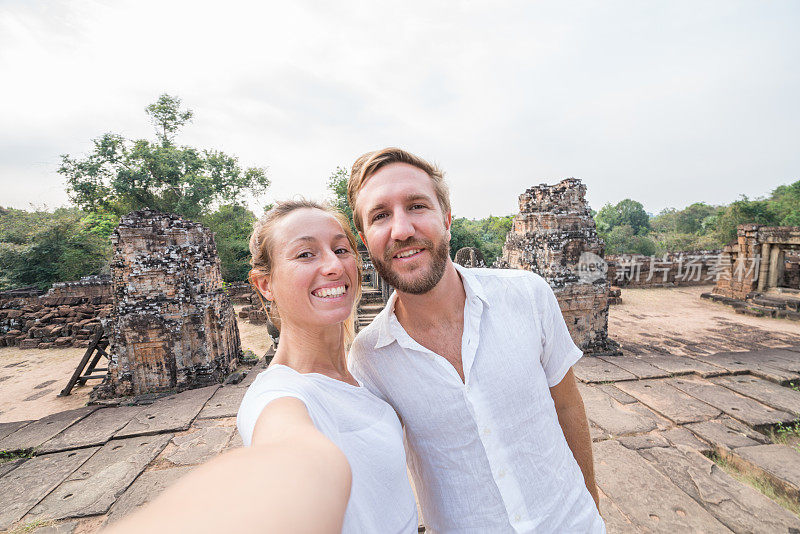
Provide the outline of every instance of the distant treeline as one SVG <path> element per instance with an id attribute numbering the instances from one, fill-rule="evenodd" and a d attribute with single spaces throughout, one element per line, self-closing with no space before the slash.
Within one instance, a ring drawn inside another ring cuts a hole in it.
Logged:
<path id="1" fill-rule="evenodd" d="M 640 203 L 630 199 L 603 206 L 594 216 L 599 234 L 606 242 L 606 253 L 658 255 L 667 252 L 718 249 L 736 238 L 736 226 L 745 223 L 800 226 L 800 180 L 792 184 L 778 187 L 766 198 L 751 200 L 744 197 L 726 206 L 713 206 L 700 202 L 679 210 L 670 208 L 654 216 L 648 215 Z M 75 208 L 61 208 L 54 211 L 0 208 L 0 289 L 33 285 L 44 289 L 57 281 L 75 280 L 83 276 L 108 272 L 111 251 L 109 237 L 119 220 L 119 215 L 106 212 L 91 212 Z M 214 232 L 224 279 L 229 282 L 246 280 L 249 264 L 248 239 L 257 216 L 243 205 L 227 204 L 191 218 L 206 225 Z M 509 216 L 488 216 L 482 219 L 454 218 L 451 230 L 451 255 L 464 246 L 479 248 L 489 266 L 499 257 L 513 218 Z M 338 168 L 329 179 L 328 185 L 332 203 L 346 207 L 342 185 L 348 175 Z"/>

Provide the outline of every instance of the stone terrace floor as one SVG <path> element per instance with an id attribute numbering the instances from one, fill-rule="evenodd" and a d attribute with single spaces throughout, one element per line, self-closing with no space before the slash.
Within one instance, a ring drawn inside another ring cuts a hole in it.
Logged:
<path id="1" fill-rule="evenodd" d="M 800 415 L 800 381 L 800 323 L 736 315 L 731 308 L 698 299 L 707 288 L 672 289 L 622 290 L 623 304 L 610 309 L 610 335 L 623 346 L 624 356 L 585 357 L 575 367 L 590 421 L 602 510 L 610 532 L 763 532 L 800 533 L 800 518 L 728 472 L 734 469 L 796 509 L 800 508 L 800 446 L 794 433 L 785 431 Z M 39 420 L 0 424 L 0 450 L 35 449 L 37 455 L 0 464 L 0 529 L 19 529 L 25 525 L 38 534 L 94 532 L 142 505 L 187 471 L 225 450 L 242 445 L 235 428 L 235 414 L 245 390 L 263 365 L 263 361 L 238 385 L 214 386 L 164 397 L 147 406 L 83 407 L 50 415 Z M 714 455 L 723 467 L 708 458 Z"/>

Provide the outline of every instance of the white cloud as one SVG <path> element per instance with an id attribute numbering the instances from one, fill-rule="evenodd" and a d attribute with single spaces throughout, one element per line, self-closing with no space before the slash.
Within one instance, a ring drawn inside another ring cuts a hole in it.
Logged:
<path id="1" fill-rule="evenodd" d="M 640 200 L 650 212 L 699 200 L 726 204 L 743 192 L 754 197 L 800 177 L 799 129 L 800 45 L 796 30 L 800 8 L 795 2 L 674 2 L 658 4 L 635 2 L 270 2 L 253 5 L 245 2 L 83 2 L 0 2 L 0 147 L 0 205 L 27 207 L 28 202 L 64 204 L 63 180 L 55 173 L 61 153 L 79 154 L 90 149 L 90 139 L 111 130 L 134 138 L 151 135 L 143 108 L 163 92 L 179 95 L 197 114 L 178 140 L 184 143 L 221 149 L 240 157 L 242 164 L 268 166 L 273 183 L 268 197 L 325 196 L 324 182 L 336 165 L 347 165 L 364 150 L 398 144 L 440 163 L 449 176 L 456 215 L 475 217 L 516 211 L 516 197 L 529 186 L 574 175 L 587 183 L 593 208 L 628 197 Z"/>

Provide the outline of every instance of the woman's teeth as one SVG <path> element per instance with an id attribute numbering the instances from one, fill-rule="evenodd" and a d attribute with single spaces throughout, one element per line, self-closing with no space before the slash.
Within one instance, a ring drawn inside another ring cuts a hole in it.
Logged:
<path id="1" fill-rule="evenodd" d="M 421 249 L 413 249 L 397 254 L 396 257 L 399 258 L 403 258 L 411 256 L 421 251 Z"/>
<path id="2" fill-rule="evenodd" d="M 345 286 L 339 286 L 341 287 L 329 288 L 324 288 L 316 290 L 312 292 L 313 295 L 318 297 L 325 298 L 337 297 L 343 295 L 346 290 Z"/>

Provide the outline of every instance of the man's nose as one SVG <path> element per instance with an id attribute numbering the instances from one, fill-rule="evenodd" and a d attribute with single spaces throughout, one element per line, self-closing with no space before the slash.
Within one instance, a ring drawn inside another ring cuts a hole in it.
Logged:
<path id="1" fill-rule="evenodd" d="M 391 238 L 396 241 L 403 241 L 411 237 L 415 234 L 415 229 L 408 215 L 404 212 L 401 212 L 393 216 L 391 231 Z"/>

